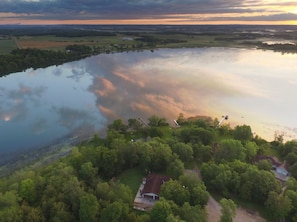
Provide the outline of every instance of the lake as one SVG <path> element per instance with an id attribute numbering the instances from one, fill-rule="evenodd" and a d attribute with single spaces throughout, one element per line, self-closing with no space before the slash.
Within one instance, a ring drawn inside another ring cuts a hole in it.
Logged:
<path id="1" fill-rule="evenodd" d="M 294 98 L 297 94 L 297 54 L 283 54 L 270 51 L 262 51 L 253 49 L 205 48 L 195 49 L 163 49 L 152 51 L 107 54 L 90 57 L 79 61 L 68 63 L 63 65 L 34 70 L 30 69 L 23 72 L 11 74 L 0 79 L 0 153 L 2 157 L 10 155 L 15 152 L 22 150 L 34 149 L 66 139 L 86 138 L 96 132 L 100 135 L 104 135 L 105 128 L 116 118 L 127 119 L 140 117 L 145 119 L 154 114 L 166 118 L 171 123 L 181 112 L 186 117 L 201 115 L 205 115 L 220 119 L 222 115 L 229 114 L 229 120 L 225 122 L 233 126 L 239 124 L 246 124 L 251 126 L 254 133 L 267 140 L 273 140 L 275 132 L 284 134 L 286 139 L 297 139 L 297 105 Z"/>

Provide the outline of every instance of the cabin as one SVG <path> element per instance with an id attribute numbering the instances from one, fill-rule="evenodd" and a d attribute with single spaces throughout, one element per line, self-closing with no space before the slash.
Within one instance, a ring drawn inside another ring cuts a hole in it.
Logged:
<path id="1" fill-rule="evenodd" d="M 276 168 L 280 166 L 281 164 L 277 157 L 269 156 L 262 155 L 258 155 L 256 158 L 256 162 L 259 162 L 261 160 L 267 160 L 271 162 L 272 166 L 273 169 L 276 170 Z"/>
<path id="2" fill-rule="evenodd" d="M 287 177 L 288 175 L 289 177 L 289 173 L 287 169 L 287 165 L 286 162 L 282 163 L 279 161 L 277 157 L 269 156 L 264 156 L 260 155 L 256 157 L 256 162 L 259 162 L 261 160 L 268 160 L 270 161 L 272 165 L 272 169 L 275 173 L 276 177 L 277 178 L 282 181 L 286 181 Z"/>
<path id="3" fill-rule="evenodd" d="M 159 198 L 160 191 L 163 184 L 171 179 L 169 176 L 158 175 L 156 174 L 149 174 L 143 181 L 143 188 L 140 193 L 142 197 L 147 199 L 154 200 L 158 200 Z"/>
<path id="4" fill-rule="evenodd" d="M 277 167 L 276 170 L 277 173 L 283 176 L 288 176 L 288 172 L 286 168 L 285 167 L 281 165 L 282 166 Z"/>

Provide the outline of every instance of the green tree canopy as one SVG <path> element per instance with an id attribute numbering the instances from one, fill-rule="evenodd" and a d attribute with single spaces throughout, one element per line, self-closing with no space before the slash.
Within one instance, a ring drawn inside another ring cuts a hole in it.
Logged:
<path id="1" fill-rule="evenodd" d="M 102 212 L 101 219 L 102 222 L 113 222 L 124 221 L 127 219 L 128 215 L 128 206 L 121 202 L 117 201 L 115 201 L 107 206 Z"/>
<path id="2" fill-rule="evenodd" d="M 283 219 L 288 215 L 292 208 L 291 200 L 289 197 L 282 194 L 279 194 L 273 191 L 270 191 L 267 199 L 265 205 L 270 214 L 273 215 L 273 218 L 278 220 Z"/>
<path id="3" fill-rule="evenodd" d="M 241 125 L 243 126 L 236 126 L 233 132 L 233 136 L 235 140 L 236 139 L 242 141 L 251 141 L 253 137 L 253 134 L 250 126 L 246 125 Z"/>
<path id="4" fill-rule="evenodd" d="M 93 222 L 98 221 L 97 214 L 98 216 L 99 208 L 99 204 L 98 204 L 96 196 L 95 196 L 92 194 L 87 194 L 82 197 L 81 196 L 80 203 L 79 214 L 80 222 Z"/>
<path id="5" fill-rule="evenodd" d="M 221 215 L 220 222 L 232 222 L 234 217 L 235 217 L 237 208 L 236 204 L 230 199 L 226 199 L 225 198 L 221 199 L 219 203 L 220 203 L 221 207 Z"/>
<path id="6" fill-rule="evenodd" d="M 160 196 L 165 198 L 166 200 L 170 200 L 174 201 L 177 205 L 182 206 L 185 202 L 189 202 L 190 196 L 189 190 L 184 186 L 181 184 L 176 180 L 172 180 L 168 181 L 161 186 L 161 189 Z"/>
<path id="7" fill-rule="evenodd" d="M 22 197 L 22 198 L 30 203 L 34 202 L 35 198 L 35 185 L 33 180 L 29 178 L 21 181 L 19 193 L 20 197 Z"/>
<path id="8" fill-rule="evenodd" d="M 161 198 L 158 202 L 156 202 L 150 213 L 150 216 L 151 222 L 167 222 L 167 217 L 172 214 L 172 211 L 170 205 L 165 199 Z"/>
<path id="9" fill-rule="evenodd" d="M 181 176 L 180 176 L 179 180 L 182 185 L 189 191 L 189 204 L 193 206 L 198 205 L 204 208 L 208 202 L 209 198 L 209 194 L 203 182 L 198 178 L 198 174 L 195 172 L 189 172 L 185 174 Z"/>
<path id="10" fill-rule="evenodd" d="M 230 162 L 235 160 L 239 160 L 244 161 L 246 156 L 245 151 L 245 149 L 242 144 L 239 140 L 231 139 L 225 139 L 220 142 L 219 147 L 216 151 L 214 157 L 216 162 L 220 163 L 221 162 L 227 161 Z"/>

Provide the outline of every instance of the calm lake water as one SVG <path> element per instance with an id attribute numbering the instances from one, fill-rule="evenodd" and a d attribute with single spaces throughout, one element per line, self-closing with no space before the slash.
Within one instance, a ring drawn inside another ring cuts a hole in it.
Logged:
<path id="1" fill-rule="evenodd" d="M 275 132 L 284 133 L 287 139 L 297 139 L 297 104 L 294 99 L 297 94 L 297 55 L 276 53 L 271 51 L 221 48 L 205 48 L 201 49 L 165 49 L 153 51 L 121 53 L 95 56 L 83 60 L 47 68 L 16 73 L 0 79 L 0 155 L 11 154 L 15 151 L 44 146 L 63 138 L 75 138 L 90 135 L 94 132 L 103 131 L 116 118 L 128 119 L 141 117 L 145 119 L 154 114 L 164 117 L 171 123 L 181 112 L 186 117 L 197 115 L 206 115 L 219 118 L 226 113 L 230 117 L 228 121 L 231 125 L 244 124 L 250 125 L 256 134 L 268 140 L 272 140 Z"/>

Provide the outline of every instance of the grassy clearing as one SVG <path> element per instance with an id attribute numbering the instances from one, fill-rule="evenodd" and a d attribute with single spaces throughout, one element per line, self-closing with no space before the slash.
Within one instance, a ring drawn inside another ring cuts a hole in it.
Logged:
<path id="1" fill-rule="evenodd" d="M 132 192 L 136 195 L 137 192 L 142 181 L 142 178 L 145 176 L 141 169 L 138 167 L 136 168 L 129 169 L 125 171 L 118 177 L 118 181 L 121 183 L 126 185 L 131 188 Z"/>
<path id="2" fill-rule="evenodd" d="M 11 52 L 12 50 L 17 48 L 17 46 L 13 40 L 14 39 L 0 39 L 0 54 L 7 54 Z"/>

